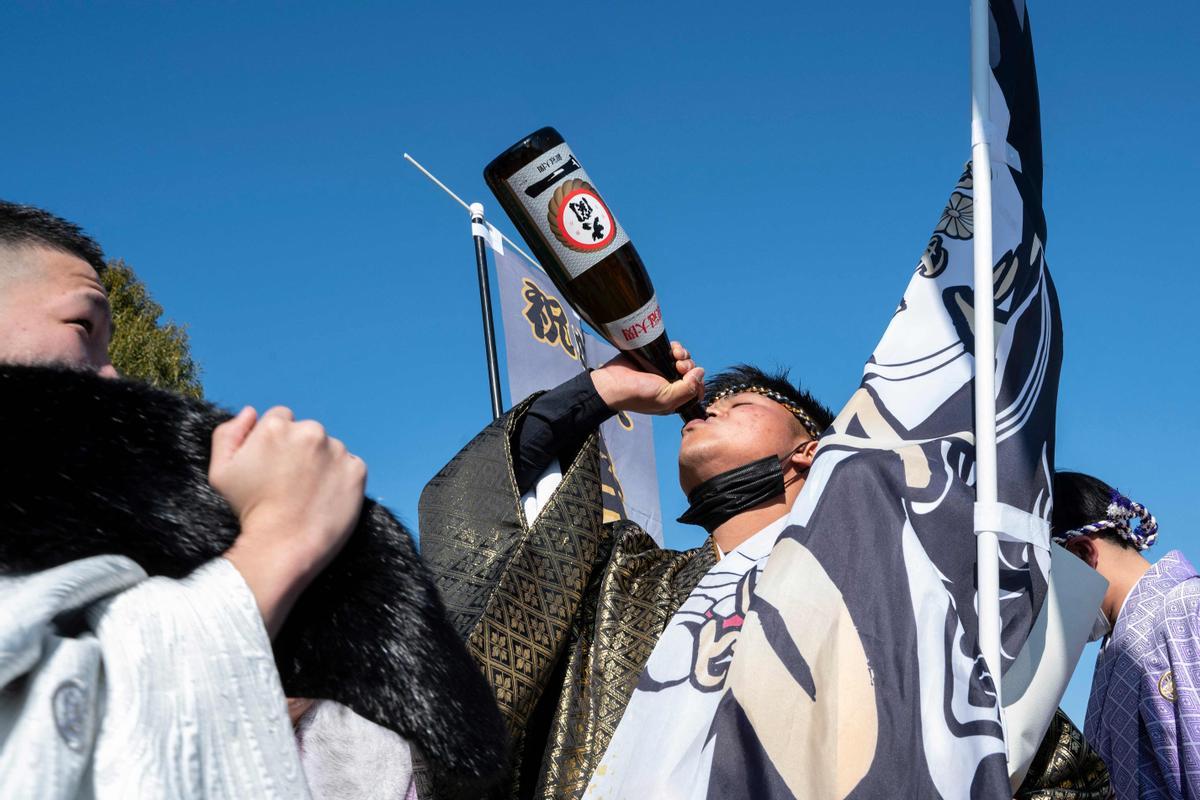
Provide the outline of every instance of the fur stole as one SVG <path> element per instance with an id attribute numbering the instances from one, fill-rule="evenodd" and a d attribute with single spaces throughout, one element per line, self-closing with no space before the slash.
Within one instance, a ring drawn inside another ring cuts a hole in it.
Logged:
<path id="1" fill-rule="evenodd" d="M 239 532 L 236 516 L 207 481 L 211 431 L 231 415 L 204 402 L 190 400 L 131 381 L 102 379 L 91 373 L 64 368 L 0 365 L 0 571 L 33 572 L 96 554 L 127 555 L 152 575 L 180 577 L 227 550 Z M 343 550 L 301 596 L 273 644 L 284 689 L 289 696 L 331 699 L 410 740 L 428 760 L 440 784 L 460 792 L 479 793 L 498 776 L 506 760 L 507 735 L 488 685 L 446 618 L 442 602 L 408 532 L 386 509 L 367 499 L 358 526 Z"/>

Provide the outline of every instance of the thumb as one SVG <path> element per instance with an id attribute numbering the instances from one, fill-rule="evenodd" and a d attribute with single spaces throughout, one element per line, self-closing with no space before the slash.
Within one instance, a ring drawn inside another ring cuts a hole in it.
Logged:
<path id="1" fill-rule="evenodd" d="M 236 416 L 216 427 L 213 432 L 212 439 L 212 462 L 227 461 L 241 446 L 257 421 L 257 411 L 252 407 L 246 405 Z"/>
<path id="2" fill-rule="evenodd" d="M 705 370 L 701 367 L 695 367 L 684 375 L 684 381 L 692 383 L 696 401 L 703 402 L 705 391 L 705 382 L 704 384 Z"/>
<path id="3" fill-rule="evenodd" d="M 672 409 L 677 408 L 688 401 L 701 398 L 703 394 L 703 379 L 704 369 L 698 367 L 691 370 L 679 380 L 665 385 L 663 394 L 665 403 Z"/>

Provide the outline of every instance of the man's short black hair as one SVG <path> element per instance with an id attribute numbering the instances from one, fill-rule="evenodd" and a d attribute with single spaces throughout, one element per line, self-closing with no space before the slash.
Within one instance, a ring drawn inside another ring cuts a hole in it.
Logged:
<path id="1" fill-rule="evenodd" d="M 41 246 L 76 256 L 90 264 L 99 273 L 103 273 L 106 264 L 102 248 L 77 225 L 40 208 L 0 200 L 0 245 L 15 246 Z"/>
<path id="2" fill-rule="evenodd" d="M 830 409 L 820 402 L 809 392 L 791 383 L 788 370 L 782 369 L 769 373 L 751 365 L 739 364 L 717 374 L 708 380 L 705 385 L 706 403 L 714 398 L 746 386 L 759 387 L 775 393 L 802 410 L 813 422 L 815 430 L 804 425 L 815 438 L 833 423 L 834 415 Z"/>
<path id="3" fill-rule="evenodd" d="M 1115 489 L 1098 478 L 1081 472 L 1059 471 L 1054 475 L 1053 490 L 1053 506 L 1051 526 L 1051 535 L 1059 535 L 1108 519 L 1108 511 Z M 1106 529 L 1094 533 L 1097 537 L 1135 551 L 1134 544 L 1114 529 Z"/>

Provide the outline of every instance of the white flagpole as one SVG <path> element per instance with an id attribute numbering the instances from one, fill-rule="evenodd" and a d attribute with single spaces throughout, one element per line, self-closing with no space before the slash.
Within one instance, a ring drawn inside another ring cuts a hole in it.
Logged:
<path id="1" fill-rule="evenodd" d="M 485 221 L 483 204 L 477 203 L 469 204 L 409 154 L 403 153 L 404 158 L 460 205 L 470 213 L 480 295 L 482 321 L 485 344 L 485 356 L 488 372 L 489 388 L 493 419 L 500 418 L 502 408 L 498 362 L 486 251 L 493 233 L 497 234 L 532 265 L 540 270 L 541 266 L 500 231 Z M 498 252 L 503 249 L 497 246 Z"/>
<path id="2" fill-rule="evenodd" d="M 972 173 L 974 217 L 973 255 L 974 259 L 975 415 L 976 478 L 977 602 L 980 647 L 996 690 L 998 705 L 1001 700 L 1001 622 L 999 608 L 999 560 L 997 528 L 997 481 L 992 206 L 989 107 L 992 76 L 989 56 L 990 16 L 988 0 L 971 0 Z"/>
<path id="3" fill-rule="evenodd" d="M 415 159 L 407 153 L 403 153 L 403 157 L 466 210 L 473 215 L 471 205 L 467 203 Z M 545 271 L 535 260 L 503 233 L 497 230 L 502 239 L 532 265 L 540 271 Z"/>

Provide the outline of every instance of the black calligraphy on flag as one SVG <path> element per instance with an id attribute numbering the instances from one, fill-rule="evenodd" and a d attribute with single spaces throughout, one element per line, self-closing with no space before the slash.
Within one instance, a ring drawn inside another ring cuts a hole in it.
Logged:
<path id="1" fill-rule="evenodd" d="M 890 324 L 865 367 L 861 385 L 824 437 L 806 485 L 756 587 L 712 729 L 711 767 L 705 791 L 708 798 L 1011 798 L 999 704 L 978 646 L 975 589 L 973 378 L 973 308 L 978 301 L 995 303 L 999 497 L 1013 529 L 1001 533 L 1002 662 L 1005 668 L 1020 650 L 1045 597 L 1049 574 L 1048 527 L 1061 330 L 1056 294 L 1045 264 L 1039 102 L 1028 18 L 1023 0 L 992 0 L 990 127 L 994 213 L 993 297 L 979 297 L 973 289 L 973 188 L 969 169 L 959 178 Z"/>

